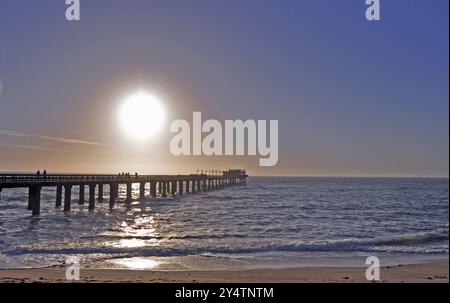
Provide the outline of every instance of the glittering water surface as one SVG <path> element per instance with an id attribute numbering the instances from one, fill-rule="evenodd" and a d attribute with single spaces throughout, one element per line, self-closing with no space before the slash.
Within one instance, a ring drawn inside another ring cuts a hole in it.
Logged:
<path id="1" fill-rule="evenodd" d="M 0 202 L 0 268 L 37 267 L 63 264 L 66 256 L 78 256 L 84 265 L 89 264 L 115 267 L 171 269 L 267 267 L 281 265 L 300 265 L 312 262 L 332 265 L 341 256 L 359 258 L 369 255 L 378 255 L 393 258 L 431 258 L 448 256 L 448 214 L 449 204 L 448 179 L 333 178 L 255 178 L 251 178 L 246 186 L 232 187 L 216 191 L 165 198 L 138 200 L 138 186 L 133 188 L 134 202 L 129 206 L 119 202 L 113 211 L 109 210 L 107 203 L 97 204 L 95 211 L 88 212 L 87 205 L 78 207 L 76 187 L 73 191 L 72 210 L 69 214 L 54 208 L 55 189 L 43 189 L 40 217 L 34 217 L 26 210 L 27 189 L 4 189 Z M 125 188 L 120 188 L 120 196 L 125 197 Z M 109 194 L 106 187 L 105 198 Z"/>

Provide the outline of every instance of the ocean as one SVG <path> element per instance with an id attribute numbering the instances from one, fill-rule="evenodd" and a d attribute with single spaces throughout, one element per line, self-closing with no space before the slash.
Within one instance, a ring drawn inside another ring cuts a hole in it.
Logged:
<path id="1" fill-rule="evenodd" d="M 42 189 L 41 216 L 34 217 L 26 210 L 28 189 L 3 189 L 0 201 L 0 268 L 33 268 L 64 265 L 67 257 L 77 257 L 82 267 L 122 268 L 164 270 L 223 270 L 262 268 L 276 268 L 300 266 L 365 266 L 366 256 L 378 256 L 382 265 L 426 262 L 432 260 L 448 260 L 449 246 L 449 179 L 415 178 L 356 178 L 250 177 L 246 186 L 236 186 L 214 191 L 163 198 L 148 198 L 140 202 L 138 184 L 133 189 L 133 201 L 130 206 L 119 202 L 111 212 L 107 203 L 97 204 L 94 211 L 89 212 L 86 205 L 79 207 L 77 187 L 73 191 L 72 210 L 69 214 L 54 208 L 56 189 Z M 125 188 L 120 188 L 120 197 L 125 197 Z M 105 198 L 109 194 L 105 187 Z"/>

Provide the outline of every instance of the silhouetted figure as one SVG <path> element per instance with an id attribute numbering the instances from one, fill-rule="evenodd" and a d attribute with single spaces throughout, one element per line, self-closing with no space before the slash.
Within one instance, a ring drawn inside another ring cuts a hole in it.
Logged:
<path id="1" fill-rule="evenodd" d="M 138 177 L 138 173 L 136 171 L 135 176 L 137 179 Z"/>
<path id="2" fill-rule="evenodd" d="M 39 179 L 41 174 L 39 169 L 36 174 L 38 179 Z"/>
<path id="3" fill-rule="evenodd" d="M 44 168 L 43 174 L 43 178 L 46 179 L 47 175 L 47 173 L 45 169 Z"/>

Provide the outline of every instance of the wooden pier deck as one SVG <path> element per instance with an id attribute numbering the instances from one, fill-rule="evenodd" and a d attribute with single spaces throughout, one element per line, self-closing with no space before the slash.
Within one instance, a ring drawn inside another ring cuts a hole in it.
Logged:
<path id="1" fill-rule="evenodd" d="M 32 211 L 33 215 L 40 215 L 41 193 L 42 187 L 56 187 L 55 207 L 59 208 L 63 206 L 64 211 L 70 211 L 72 199 L 72 189 L 75 185 L 79 187 L 79 205 L 85 204 L 85 189 L 88 188 L 88 203 L 90 211 L 94 209 L 96 201 L 100 203 L 104 202 L 104 187 L 109 186 L 109 208 L 113 208 L 118 197 L 118 193 L 119 185 L 126 185 L 126 203 L 131 203 L 132 195 L 132 188 L 133 184 L 139 184 L 140 188 L 140 198 L 146 197 L 146 184 L 149 183 L 149 196 L 154 197 L 160 196 L 161 197 L 180 195 L 191 192 L 193 193 L 220 189 L 229 186 L 245 184 L 248 176 L 245 170 L 226 170 L 220 175 L 195 174 L 185 175 L 122 175 L 90 174 L 86 175 L 64 174 L 49 174 L 45 175 L 29 174 L 0 174 L 0 195 L 3 189 L 18 188 L 28 188 L 28 210 Z"/>

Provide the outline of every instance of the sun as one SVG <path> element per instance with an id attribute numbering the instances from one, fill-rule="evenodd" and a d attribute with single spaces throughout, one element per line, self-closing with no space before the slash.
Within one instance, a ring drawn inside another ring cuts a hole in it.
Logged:
<path id="1" fill-rule="evenodd" d="M 165 110 L 160 100 L 154 95 L 143 92 L 139 92 L 126 98 L 120 106 L 118 111 L 118 115 L 120 126 L 124 133 L 130 138 L 142 141 L 146 141 L 157 134 L 161 129 L 165 120 Z"/>

